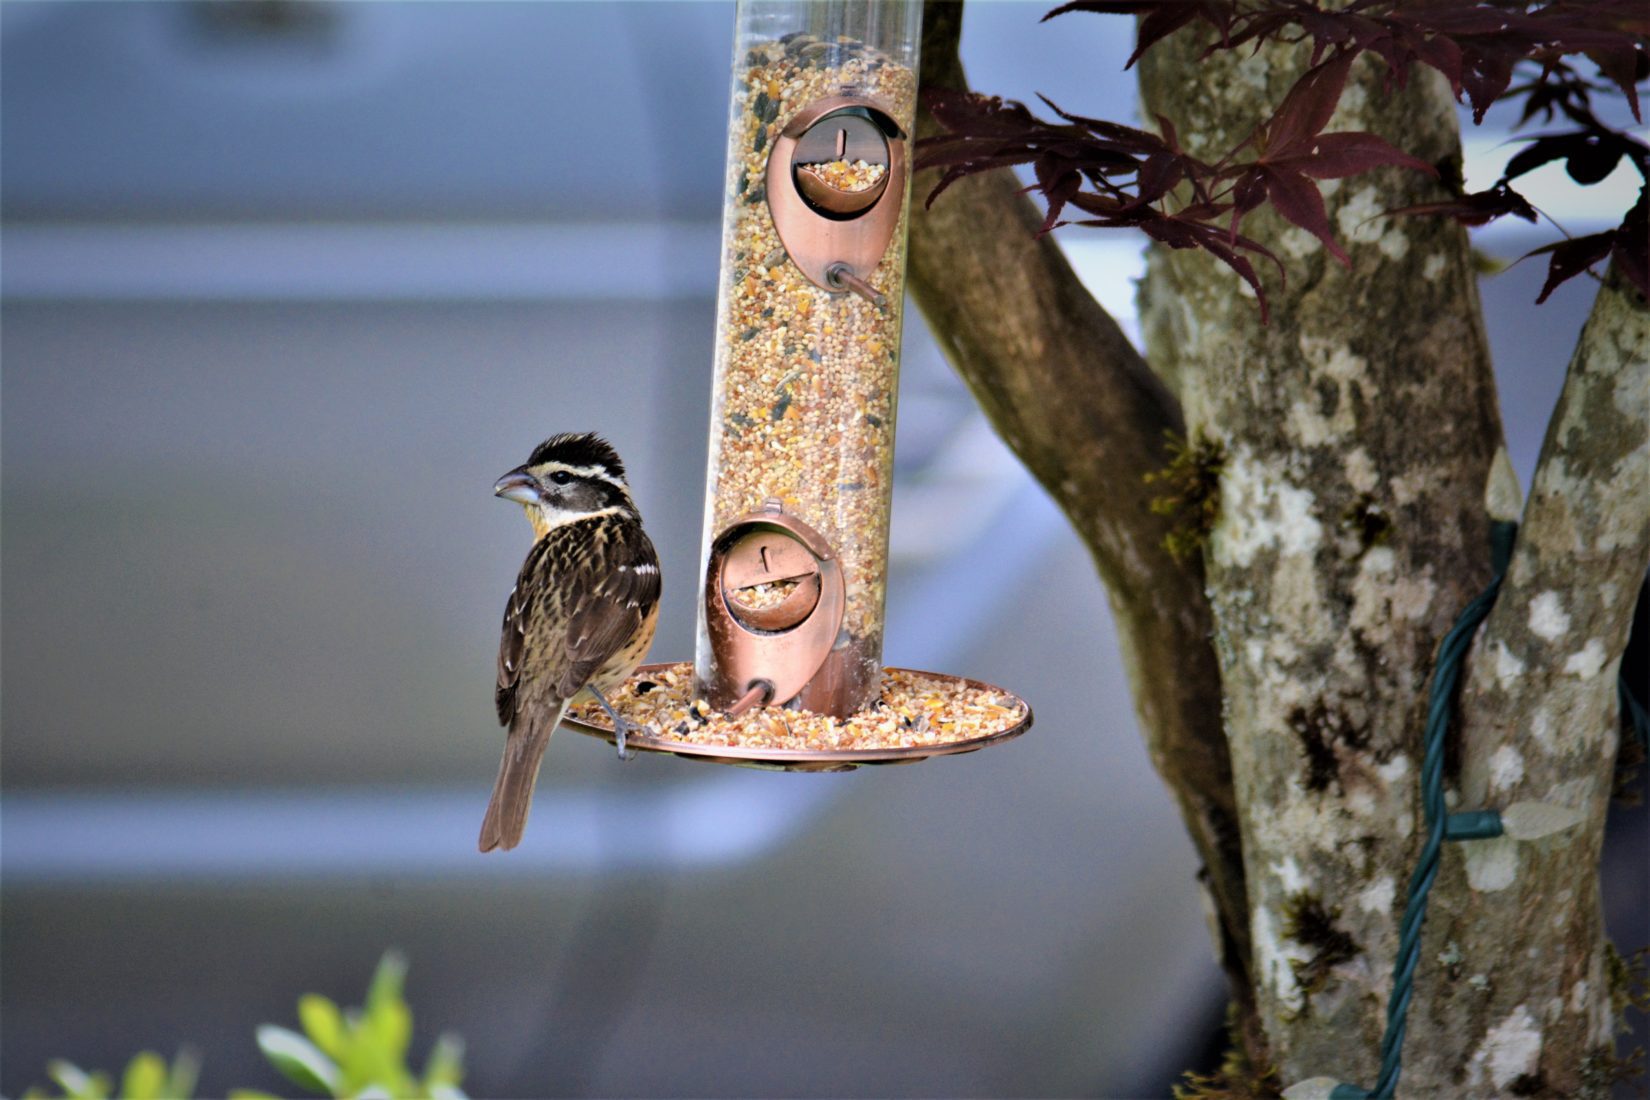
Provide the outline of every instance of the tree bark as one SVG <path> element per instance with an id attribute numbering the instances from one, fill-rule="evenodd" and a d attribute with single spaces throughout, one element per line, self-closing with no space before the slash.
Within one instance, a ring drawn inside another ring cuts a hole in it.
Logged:
<path id="1" fill-rule="evenodd" d="M 1220 441 L 1226 452 L 1219 517 L 1206 556 L 1247 873 L 1258 1011 L 1283 1083 L 1322 1075 L 1373 1084 L 1405 886 L 1419 837 L 1419 739 L 1435 649 L 1461 608 L 1490 578 L 1483 490 L 1502 435 L 1465 232 L 1447 220 L 1385 219 L 1382 211 L 1442 196 L 1419 172 L 1390 169 L 1324 185 L 1329 218 L 1354 265 L 1343 269 L 1308 234 L 1265 211 L 1244 227 L 1287 264 L 1288 288 L 1273 285 L 1271 325 L 1262 325 L 1252 293 L 1204 253 L 1152 251 L 1143 295 L 1151 362 L 1177 385 L 1191 430 Z M 1144 55 L 1140 78 L 1146 117 L 1168 116 L 1192 155 L 1214 161 L 1239 144 L 1308 67 L 1308 48 L 1285 45 L 1202 56 L 1208 38 L 1183 31 Z M 1460 153 L 1453 105 L 1443 84 L 1417 72 L 1406 92 L 1386 92 L 1381 68 L 1368 56 L 1357 63 L 1330 130 L 1372 130 L 1432 163 Z M 1426 1095 L 1425 1076 L 1406 1072 L 1405 1083 Z"/>
<path id="2" fill-rule="evenodd" d="M 1449 846 L 1440 879 L 1415 1010 L 1420 1035 L 1460 1035 L 1469 1041 L 1446 1052 L 1418 1038 L 1410 1044 L 1409 1061 L 1426 1080 L 1448 1081 L 1457 1096 L 1605 1094 L 1616 1039 L 1597 871 L 1618 746 L 1617 670 L 1650 551 L 1650 309 L 1622 279 L 1613 276 L 1600 288 L 1551 422 L 1513 561 L 1495 609 L 1480 635 L 1462 699 L 1461 808 L 1502 807 L 1525 800 L 1579 810 L 1581 823 L 1540 841 L 1488 840 Z"/>
<path id="3" fill-rule="evenodd" d="M 1114 611 L 1140 723 L 1154 763 L 1175 795 L 1204 866 L 1220 928 L 1218 950 L 1229 967 L 1239 1004 L 1247 1002 L 1248 940 L 1243 869 L 1226 747 L 1220 723 L 1219 673 L 1210 641 L 1211 626 L 1199 568 L 1175 562 L 1163 546 L 1174 520 L 1153 513 L 1147 476 L 1166 464 L 1165 434 L 1182 432 L 1180 408 L 1112 320 L 1081 285 L 1054 240 L 1035 237 L 1042 218 L 1007 172 L 967 179 L 953 186 L 931 210 L 921 208 L 938 175 L 930 170 L 916 177 L 907 284 L 945 352 L 1003 438 L 1060 505 L 1092 553 Z M 925 10 L 921 83 L 926 89 L 967 87 L 957 51 L 963 5 L 931 0 Z M 918 115 L 918 138 L 940 132 L 926 109 Z"/>
<path id="4" fill-rule="evenodd" d="M 1484 490 L 1502 434 L 1464 232 L 1452 224 L 1383 218 L 1380 212 L 1439 196 L 1422 176 L 1388 169 L 1325 188 L 1330 218 L 1355 259 L 1353 271 L 1340 270 L 1303 232 L 1266 215 L 1255 229 L 1289 264 L 1290 288 L 1274 298 L 1272 326 L 1261 327 L 1248 291 L 1201 254 L 1153 254 L 1145 292 L 1151 362 L 1182 396 L 1190 429 L 1223 441 L 1229 457 L 1207 563 L 1251 903 L 1256 991 L 1262 1024 L 1284 1083 L 1321 1075 L 1373 1083 L 1405 888 L 1420 835 L 1418 736 L 1438 639 L 1488 576 Z M 1451 844 L 1437 885 L 1411 1017 L 1403 1089 L 1415 1095 L 1571 1094 L 1602 1079 L 1612 1039 L 1596 870 L 1616 743 L 1614 675 L 1646 557 L 1643 309 L 1617 284 L 1602 293 L 1554 421 L 1519 552 L 1475 662 L 1463 719 L 1461 808 L 1528 798 L 1581 809 L 1585 820 L 1558 838 L 1526 845 L 1509 839 Z M 1283 46 L 1198 60 L 1206 43 L 1184 33 L 1145 55 L 1140 78 L 1148 112 L 1168 115 L 1194 155 L 1214 159 L 1237 144 L 1306 67 L 1304 49 Z M 1371 129 L 1436 164 L 1459 155 L 1454 106 L 1433 73 L 1417 73 L 1405 94 L 1383 94 L 1383 70 L 1365 57 L 1330 129 Z"/>

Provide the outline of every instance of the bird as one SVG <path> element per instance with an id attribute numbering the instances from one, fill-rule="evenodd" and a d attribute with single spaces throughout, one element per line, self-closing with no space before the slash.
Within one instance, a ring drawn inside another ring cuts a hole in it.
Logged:
<path id="1" fill-rule="evenodd" d="M 626 760 L 626 732 L 637 727 L 619 717 L 606 697 L 638 667 L 652 642 L 657 623 L 661 582 L 659 562 L 628 487 L 624 465 L 612 445 L 593 433 L 564 433 L 551 436 L 533 450 L 527 462 L 497 479 L 493 494 L 523 506 L 535 537 L 506 603 L 497 666 L 495 702 L 499 722 L 508 729 L 502 762 L 480 832 L 480 851 L 513 849 L 523 837 L 539 767 L 550 738 L 575 696 L 589 691 L 614 721 L 619 757 Z"/>

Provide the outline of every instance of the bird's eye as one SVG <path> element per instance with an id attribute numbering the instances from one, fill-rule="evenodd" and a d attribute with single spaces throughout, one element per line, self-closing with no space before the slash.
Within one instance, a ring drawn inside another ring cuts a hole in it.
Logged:
<path id="1" fill-rule="evenodd" d="M 568 483 L 572 480 L 572 475 L 566 471 L 556 471 L 550 475 L 550 480 L 556 484 L 560 485 L 564 485 Z"/>

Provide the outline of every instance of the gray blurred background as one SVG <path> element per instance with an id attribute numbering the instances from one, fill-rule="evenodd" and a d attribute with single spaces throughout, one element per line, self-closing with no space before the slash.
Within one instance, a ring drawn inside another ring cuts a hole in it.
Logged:
<path id="1" fill-rule="evenodd" d="M 3 792 L 0 1090 L 16 1095 L 57 1055 L 109 1069 L 140 1048 L 205 1050 L 204 1096 L 241 1084 L 281 1089 L 251 1042 L 255 1023 L 287 1022 L 305 989 L 355 1004 L 383 947 L 407 951 L 420 1052 L 443 1027 L 467 1037 L 472 1095 L 1157 1095 L 1215 1042 L 1223 999 L 1196 895 L 1192 851 L 1140 744 L 1102 591 L 1076 538 L 996 440 L 910 311 L 900 413 L 887 661 L 997 681 L 1033 701 L 1036 729 L 1004 748 L 912 767 L 830 776 L 767 775 L 649 757 L 621 766 L 603 744 L 564 732 L 551 750 L 527 843 L 506 858 L 479 858 L 472 844 L 501 743 L 489 705 L 498 619 L 529 531 L 489 486 L 551 430 L 599 429 L 619 446 L 665 567 L 665 607 L 654 659 L 691 656 L 732 17 L 731 3 L 7 3 L 0 10 L 0 278 L 3 289 Z M 1127 20 L 1075 17 L 1039 27 L 1044 4 L 970 5 L 964 54 L 976 87 L 1122 118 L 1133 100 Z M 1483 283 L 1515 462 L 1526 481 L 1592 287 L 1579 279 L 1534 311 L 1541 272 L 1531 263 Z M 1084 279 L 1132 331 L 1139 240 L 1069 237 Z M 1562 188 L 1556 165 L 1533 198 L 1583 232 L 1632 200 Z M 1642 849 L 1611 872 L 1626 947 L 1650 941 Z M 1547 239 L 1492 231 L 1479 244 L 1505 258 Z M 1493 159 L 1494 122 L 1469 147 Z"/>

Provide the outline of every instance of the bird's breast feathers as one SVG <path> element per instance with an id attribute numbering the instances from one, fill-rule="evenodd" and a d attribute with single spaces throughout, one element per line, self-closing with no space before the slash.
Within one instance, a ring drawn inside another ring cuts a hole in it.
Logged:
<path id="1" fill-rule="evenodd" d="M 500 721 L 510 723 L 518 709 L 558 706 L 594 679 L 603 688 L 625 678 L 644 655 L 655 625 L 660 587 L 659 564 L 652 544 L 633 515 L 591 515 L 552 529 L 533 545 L 507 605 L 500 652 L 498 700 Z"/>

